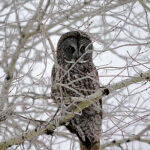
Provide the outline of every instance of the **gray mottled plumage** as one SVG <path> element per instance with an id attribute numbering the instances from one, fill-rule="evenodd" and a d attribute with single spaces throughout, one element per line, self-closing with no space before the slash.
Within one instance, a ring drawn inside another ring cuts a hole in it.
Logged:
<path id="1" fill-rule="evenodd" d="M 98 73 L 93 63 L 92 58 L 92 52 L 93 46 L 89 36 L 85 33 L 76 31 L 72 31 L 62 35 L 58 43 L 57 50 L 57 58 L 59 66 L 59 82 L 65 86 L 60 86 L 58 91 L 54 91 L 52 86 L 52 95 L 58 104 L 63 107 L 64 113 L 66 113 L 72 110 L 77 106 L 78 102 L 69 103 L 69 102 L 64 105 L 64 101 L 63 101 L 65 97 L 78 97 L 82 97 L 87 96 L 95 92 L 100 86 L 99 84 Z M 89 107 L 82 110 L 81 114 L 76 114 L 75 116 L 69 123 L 66 127 L 72 133 L 76 134 L 80 140 L 80 144 L 81 150 L 99 150 L 100 145 L 99 143 L 101 132 L 102 110 L 102 103 L 100 99 L 97 103 L 93 104 Z M 55 75 L 55 70 L 53 66 L 52 75 L 52 85 L 56 84 Z"/>

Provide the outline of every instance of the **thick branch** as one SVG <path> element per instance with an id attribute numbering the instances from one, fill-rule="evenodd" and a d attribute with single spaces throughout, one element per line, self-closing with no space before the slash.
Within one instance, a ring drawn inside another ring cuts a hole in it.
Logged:
<path id="1" fill-rule="evenodd" d="M 0 149 L 3 150 L 9 147 L 10 146 L 23 143 L 24 141 L 29 140 L 33 138 L 37 137 L 40 135 L 41 135 L 45 134 L 48 129 L 49 132 L 47 133 L 52 134 L 53 132 L 56 128 L 57 127 L 64 124 L 67 124 L 69 120 L 71 120 L 74 116 L 76 114 L 80 112 L 85 108 L 90 106 L 93 103 L 102 98 L 106 95 L 104 90 L 103 92 L 102 89 L 99 89 L 93 94 L 85 98 L 81 98 L 80 97 L 81 101 L 76 109 L 72 111 L 72 113 L 66 115 L 62 118 L 63 117 L 56 116 L 53 121 L 50 122 L 46 127 L 42 127 L 38 129 L 33 130 L 16 137 L 10 139 L 4 142 L 1 142 L 0 145 Z M 140 81 L 150 80 L 150 69 L 149 71 L 136 75 L 135 76 L 135 77 L 127 79 L 118 83 L 111 85 L 108 87 L 111 93 L 119 89 L 124 88 L 135 83 L 142 82 Z M 75 100 L 74 101 L 79 98 L 71 98 L 71 100 Z"/>

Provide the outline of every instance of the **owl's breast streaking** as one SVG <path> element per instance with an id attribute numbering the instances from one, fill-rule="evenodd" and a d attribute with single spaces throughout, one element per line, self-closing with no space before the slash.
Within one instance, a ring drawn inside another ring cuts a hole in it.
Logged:
<path id="1" fill-rule="evenodd" d="M 73 110 L 77 105 L 79 102 L 81 97 L 87 96 L 93 93 L 98 89 L 100 88 L 100 86 L 98 78 L 98 73 L 93 63 L 88 63 L 84 64 L 75 64 L 77 65 L 65 64 L 67 65 L 61 67 L 59 73 L 60 84 L 65 86 L 60 86 L 59 91 L 58 93 L 57 91 L 57 96 L 60 99 L 56 102 L 61 105 L 65 98 L 74 97 L 79 97 L 79 101 L 78 102 L 66 103 L 66 106 L 70 105 L 69 106 L 71 107 L 66 107 L 67 108 L 65 111 L 66 113 Z M 75 116 L 70 122 L 67 127 L 71 132 L 76 134 L 83 143 L 86 142 L 95 142 L 98 140 L 101 133 L 101 129 L 102 111 L 102 105 L 101 100 L 100 100 L 93 104 L 89 107 L 84 109 L 81 114 L 82 115 L 75 115 Z M 63 110 L 64 112 L 64 107 Z"/>
<path id="2" fill-rule="evenodd" d="M 60 70 L 60 77 L 61 81 L 60 82 L 65 85 L 66 85 L 66 89 L 65 87 L 62 87 L 63 93 L 64 95 L 62 96 L 75 96 L 73 97 L 87 96 L 95 92 L 96 89 L 100 88 L 99 84 L 98 75 L 96 68 L 93 65 L 93 63 L 85 63 L 85 64 L 67 65 Z"/>

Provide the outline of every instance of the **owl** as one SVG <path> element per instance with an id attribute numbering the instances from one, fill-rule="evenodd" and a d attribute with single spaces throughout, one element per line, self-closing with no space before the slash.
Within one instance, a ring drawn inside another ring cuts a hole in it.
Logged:
<path id="1" fill-rule="evenodd" d="M 52 96 L 55 101 L 58 105 L 63 113 L 68 113 L 75 109 L 80 101 L 80 98 L 90 95 L 100 88 L 98 73 L 94 65 L 92 60 L 93 46 L 92 42 L 90 38 L 86 33 L 79 31 L 74 31 L 63 34 L 58 42 L 56 54 L 59 67 L 58 76 L 59 78 L 56 82 L 56 72 L 54 66 L 52 70 Z M 82 110 L 81 113 L 75 115 L 66 126 L 69 131 L 74 134 L 79 138 L 81 150 L 99 150 L 100 146 L 101 127 L 102 121 L 102 101 L 101 99 L 89 107 Z M 78 101 L 70 102 L 65 102 L 65 98 L 69 98 L 72 97 L 78 97 Z M 59 87 L 57 90 L 53 90 L 53 88 L 57 81 Z"/>

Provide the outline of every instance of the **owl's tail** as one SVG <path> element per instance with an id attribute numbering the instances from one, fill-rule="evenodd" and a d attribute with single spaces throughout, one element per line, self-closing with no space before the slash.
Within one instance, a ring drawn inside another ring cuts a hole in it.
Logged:
<path id="1" fill-rule="evenodd" d="M 100 142 L 97 142 L 93 144 L 91 143 L 86 143 L 88 144 L 80 142 L 80 150 L 100 150 Z"/>

